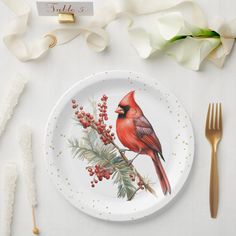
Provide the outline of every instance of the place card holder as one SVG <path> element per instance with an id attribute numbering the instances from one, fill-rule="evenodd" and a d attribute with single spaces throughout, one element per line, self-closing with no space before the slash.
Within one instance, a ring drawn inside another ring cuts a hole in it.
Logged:
<path id="1" fill-rule="evenodd" d="M 92 1 L 87 1 L 87 0 L 82 2 L 80 1 L 59 1 L 59 2 L 52 0 L 47 1 L 43 0 L 36 1 L 36 3 L 39 17 L 40 16 L 57 16 L 58 18 L 58 22 L 61 23 L 75 23 L 76 19 L 76 17 L 83 16 L 94 16 L 93 3 Z"/>
<path id="2" fill-rule="evenodd" d="M 59 13 L 58 16 L 58 22 L 61 23 L 75 23 L 75 15 L 72 13 L 66 13 L 62 12 L 64 13 Z"/>

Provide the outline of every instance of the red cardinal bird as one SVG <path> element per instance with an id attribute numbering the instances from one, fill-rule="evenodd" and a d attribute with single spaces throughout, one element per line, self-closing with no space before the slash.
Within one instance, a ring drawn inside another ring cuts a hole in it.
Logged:
<path id="1" fill-rule="evenodd" d="M 134 92 L 136 91 L 131 91 L 121 100 L 115 112 L 119 114 L 116 123 L 116 130 L 118 137 L 122 144 L 130 150 L 139 154 L 135 155 L 145 154 L 151 157 L 154 164 L 157 175 L 161 184 L 162 190 L 164 194 L 171 193 L 171 188 L 167 176 L 163 167 L 161 163 L 160 158 L 164 159 L 162 154 L 162 150 L 160 142 L 156 135 L 154 130 L 152 126 L 143 113 L 141 109 L 136 102 L 134 98 Z"/>

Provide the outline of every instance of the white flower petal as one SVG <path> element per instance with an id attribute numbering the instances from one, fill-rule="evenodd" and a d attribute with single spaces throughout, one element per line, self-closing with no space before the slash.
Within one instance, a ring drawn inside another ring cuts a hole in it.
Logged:
<path id="1" fill-rule="evenodd" d="M 219 38 L 207 38 L 207 39 L 187 37 L 186 39 L 180 40 L 171 45 L 166 49 L 166 53 L 171 56 L 175 58 L 177 62 L 192 70 L 198 70 L 201 63 L 207 56 L 207 55 L 220 45 L 220 43 L 221 43 Z"/>
<path id="2" fill-rule="evenodd" d="M 209 54 L 208 59 L 212 62 L 217 66 L 221 68 L 222 67 L 223 67 L 225 60 L 227 56 L 228 55 L 229 55 L 233 47 L 235 40 L 233 39 L 226 39 L 222 37 L 221 38 L 222 45 L 221 45 L 215 50 L 213 52 Z"/>
<path id="3" fill-rule="evenodd" d="M 141 58 L 145 58 L 149 57 L 153 50 L 152 46 L 151 45 L 149 32 L 148 34 L 144 29 L 140 28 L 134 28 L 136 29 L 129 30 L 129 33 L 130 41 L 137 51 L 139 55 Z"/>
<path id="4" fill-rule="evenodd" d="M 185 21 L 182 14 L 178 12 L 173 12 L 165 14 L 164 14 L 158 18 L 157 23 L 158 21 L 158 28 L 160 33 L 164 39 L 169 40 L 177 35 L 187 35 L 192 33 L 188 30 L 188 29 L 185 24 Z"/>
<path id="5" fill-rule="evenodd" d="M 227 55 L 229 55 L 233 48 L 235 42 L 236 34 L 236 19 L 232 20 L 232 21 L 227 23 L 222 21 L 218 21 L 218 26 L 213 26 L 214 29 L 219 33 L 221 37 L 221 41 L 222 45 L 212 52 L 208 57 L 209 60 L 219 67 L 223 67 Z"/>

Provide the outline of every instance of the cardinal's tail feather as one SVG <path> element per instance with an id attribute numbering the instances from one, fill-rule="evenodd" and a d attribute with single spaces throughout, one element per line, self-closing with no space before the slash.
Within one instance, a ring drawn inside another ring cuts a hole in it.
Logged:
<path id="1" fill-rule="evenodd" d="M 157 174 L 162 188 L 162 190 L 165 196 L 167 193 L 171 194 L 171 187 L 168 179 L 164 169 L 158 156 L 159 155 L 155 155 L 155 157 L 152 157 L 152 158 L 156 171 Z"/>

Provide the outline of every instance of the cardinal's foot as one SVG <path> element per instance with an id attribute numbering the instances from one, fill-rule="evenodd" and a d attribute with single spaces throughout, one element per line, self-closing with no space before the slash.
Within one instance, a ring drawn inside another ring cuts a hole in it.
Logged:
<path id="1" fill-rule="evenodd" d="M 134 159 L 128 161 L 128 166 L 131 166 L 134 160 Z"/>
<path id="2" fill-rule="evenodd" d="M 126 151 L 132 151 L 128 149 L 120 149 L 120 153 L 121 151 L 124 155 Z"/>
<path id="3" fill-rule="evenodd" d="M 140 151 L 139 153 L 137 153 L 135 157 L 131 160 L 128 161 L 128 164 L 129 166 L 132 165 L 133 161 L 140 155 Z"/>

